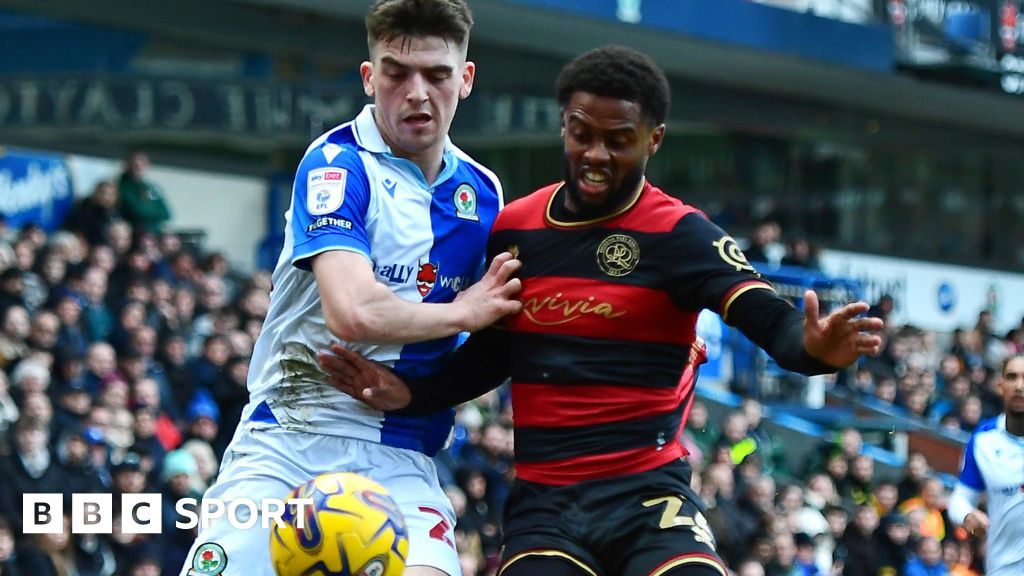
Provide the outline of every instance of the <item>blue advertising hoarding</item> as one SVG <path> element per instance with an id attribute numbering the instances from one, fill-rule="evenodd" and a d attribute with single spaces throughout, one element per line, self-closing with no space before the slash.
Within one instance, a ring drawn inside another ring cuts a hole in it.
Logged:
<path id="1" fill-rule="evenodd" d="M 17 229 L 29 224 L 36 224 L 48 231 L 57 229 L 69 211 L 74 201 L 71 177 L 63 157 L 53 154 L 12 149 L 0 149 L 0 211 L 9 227 Z"/>

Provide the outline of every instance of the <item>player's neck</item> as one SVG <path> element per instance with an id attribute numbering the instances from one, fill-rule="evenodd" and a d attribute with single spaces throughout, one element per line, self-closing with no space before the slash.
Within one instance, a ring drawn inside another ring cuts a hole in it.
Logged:
<path id="1" fill-rule="evenodd" d="M 1005 413 L 1006 429 L 1009 433 L 1019 437 L 1024 437 L 1024 413 L 1013 414 Z"/>

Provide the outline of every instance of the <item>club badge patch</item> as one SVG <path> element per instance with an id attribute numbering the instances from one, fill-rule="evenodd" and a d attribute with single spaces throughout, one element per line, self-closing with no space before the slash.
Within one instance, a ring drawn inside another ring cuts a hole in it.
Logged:
<path id="1" fill-rule="evenodd" d="M 602 271 L 609 276 L 620 277 L 627 275 L 634 270 L 639 261 L 640 253 L 638 244 L 632 237 L 622 234 L 612 234 L 604 239 L 598 247 L 596 255 L 597 262 Z"/>
<path id="2" fill-rule="evenodd" d="M 309 213 L 314 216 L 329 214 L 340 208 L 344 200 L 347 171 L 341 168 L 327 167 L 309 171 L 307 179 L 307 189 L 306 206 Z"/>
<path id="3" fill-rule="evenodd" d="M 742 271 L 754 272 L 754 268 L 749 263 L 736 242 L 731 236 L 726 235 L 711 244 L 716 247 L 720 256 L 724 262 L 733 267 L 737 272 Z"/>
<path id="4" fill-rule="evenodd" d="M 474 221 L 478 221 L 477 208 L 477 194 L 474 188 L 467 183 L 463 183 L 456 188 L 453 199 L 457 217 L 463 219 Z"/>
<path id="5" fill-rule="evenodd" d="M 200 545 L 196 550 L 191 561 L 192 568 L 188 572 L 189 576 L 218 576 L 225 570 L 228 560 L 226 553 L 221 545 L 211 542 Z"/>

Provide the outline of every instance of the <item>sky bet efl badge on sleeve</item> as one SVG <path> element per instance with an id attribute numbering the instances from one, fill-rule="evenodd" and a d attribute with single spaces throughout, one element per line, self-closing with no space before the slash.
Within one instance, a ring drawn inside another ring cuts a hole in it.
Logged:
<path id="1" fill-rule="evenodd" d="M 336 211 L 342 204 L 344 199 L 347 170 L 334 167 L 328 167 L 311 170 L 308 174 L 306 203 L 308 212 L 312 215 L 324 215 Z"/>

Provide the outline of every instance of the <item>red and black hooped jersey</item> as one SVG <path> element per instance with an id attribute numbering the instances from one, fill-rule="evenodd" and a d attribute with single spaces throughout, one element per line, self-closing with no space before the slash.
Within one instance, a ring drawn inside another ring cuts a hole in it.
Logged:
<path id="1" fill-rule="evenodd" d="M 523 311 L 508 319 L 517 476 L 529 482 L 562 485 L 651 469 L 686 454 L 677 439 L 683 416 L 692 399 L 694 376 L 680 378 L 690 359 L 697 314 L 706 307 L 728 318 L 729 305 L 740 294 L 751 289 L 772 289 L 747 262 L 735 241 L 698 211 L 645 182 L 638 196 L 619 213 L 591 222 L 561 222 L 552 216 L 552 203 L 561 201 L 561 184 L 551 185 L 507 206 L 499 215 L 489 240 L 489 256 L 510 249 L 521 261 Z"/>

